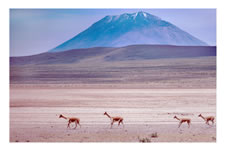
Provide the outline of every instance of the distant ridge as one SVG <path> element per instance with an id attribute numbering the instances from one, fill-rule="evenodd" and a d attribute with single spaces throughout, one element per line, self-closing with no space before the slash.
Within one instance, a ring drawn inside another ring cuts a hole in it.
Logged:
<path id="1" fill-rule="evenodd" d="M 165 58 L 188 58 L 193 57 L 212 56 L 216 56 L 216 46 L 183 46 L 161 45 L 132 45 L 128 46 L 115 48 L 99 47 L 91 48 L 77 49 L 60 52 L 48 52 L 40 54 L 30 56 L 18 57 L 10 57 L 10 65 L 19 65 L 42 64 L 69 64 L 81 62 L 87 59 L 94 58 L 99 59 L 102 63 L 112 61 L 117 61 L 140 60 L 160 59 Z"/>
<path id="2" fill-rule="evenodd" d="M 56 52 L 69 50 L 74 49 L 86 48 L 99 47 L 120 47 L 130 45 L 144 44 L 163 45 L 168 45 L 191 46 L 207 46 L 207 44 L 169 22 L 165 21 L 158 17 L 145 12 L 139 12 L 130 14 L 126 13 L 120 15 L 112 16 L 106 16 L 92 25 L 87 29 L 75 36 L 71 39 L 65 42 L 50 50 L 50 52 Z"/>

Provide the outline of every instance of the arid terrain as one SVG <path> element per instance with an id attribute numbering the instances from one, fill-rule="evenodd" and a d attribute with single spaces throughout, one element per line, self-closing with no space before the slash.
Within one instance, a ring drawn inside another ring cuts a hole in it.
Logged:
<path id="1" fill-rule="evenodd" d="M 216 120 L 213 126 L 206 125 L 203 119 L 197 116 L 201 113 L 204 117 L 211 115 L 216 117 L 216 56 L 211 56 L 207 57 L 182 58 L 166 59 L 141 60 L 102 62 L 101 57 L 88 58 L 79 62 L 67 64 L 13 65 L 10 66 L 10 142 L 138 142 L 146 140 L 153 142 L 216 142 Z M 80 117 L 81 128 L 73 129 L 67 128 L 67 120 L 57 117 L 61 114 L 70 117 Z M 102 114 L 106 111 L 112 116 L 122 116 L 124 119 L 124 126 L 118 126 L 116 122 L 110 130 L 110 119 Z M 189 118 L 192 120 L 190 128 L 184 123 L 178 128 L 179 121 L 173 118 L 175 115 L 180 118 Z"/>

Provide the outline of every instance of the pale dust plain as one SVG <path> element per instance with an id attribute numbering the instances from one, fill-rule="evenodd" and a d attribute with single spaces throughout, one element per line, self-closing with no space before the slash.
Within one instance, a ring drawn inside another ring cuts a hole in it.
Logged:
<path id="1" fill-rule="evenodd" d="M 216 123 L 212 126 L 206 125 L 203 119 L 199 118 L 197 114 L 209 115 L 216 116 L 216 57 L 202 57 L 198 58 L 176 59 L 162 59 L 143 61 L 123 61 L 114 63 L 112 62 L 102 64 L 96 60 L 87 60 L 79 63 L 66 65 L 44 65 L 14 66 L 10 68 L 10 142 L 138 142 L 142 139 L 148 138 L 152 142 L 216 142 Z M 57 118 L 61 114 L 71 117 L 79 117 L 81 121 L 81 128 L 71 129 L 67 128 L 67 120 Z M 122 116 L 124 119 L 124 126 L 118 126 L 116 122 L 110 130 L 110 119 L 102 114 L 106 111 L 112 116 Z M 178 129 L 178 121 L 173 118 L 175 115 L 181 118 L 192 118 L 192 123 L 190 129 L 185 122 Z M 152 133 L 157 133 L 157 137 L 152 137 Z"/>

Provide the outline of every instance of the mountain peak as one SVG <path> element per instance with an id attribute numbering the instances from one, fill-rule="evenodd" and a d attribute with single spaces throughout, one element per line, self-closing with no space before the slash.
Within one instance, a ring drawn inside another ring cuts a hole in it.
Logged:
<path id="1" fill-rule="evenodd" d="M 165 21 L 158 17 L 143 11 L 132 13 L 126 13 L 119 15 L 110 15 L 106 16 L 100 20 L 93 24 L 87 29 L 77 35 L 71 39 L 51 50 L 51 52 L 62 51 L 73 49 L 83 48 L 100 47 L 120 47 L 129 45 L 144 44 L 170 45 L 197 46 L 203 46 L 207 45 L 207 44 L 198 39 L 186 32 L 177 27 L 169 22 Z"/>
<path id="2" fill-rule="evenodd" d="M 149 14 L 142 11 L 140 11 L 135 14 L 139 16 L 147 17 Z"/>
<path id="3" fill-rule="evenodd" d="M 160 20 L 162 19 L 158 17 L 148 13 L 146 12 L 140 11 L 136 13 L 134 13 L 138 16 L 148 18 L 153 18 L 159 20 Z"/>
<path id="4" fill-rule="evenodd" d="M 130 19 L 134 20 L 138 18 L 141 19 L 148 19 L 152 20 L 150 19 L 156 20 L 160 20 L 162 19 L 158 17 L 142 11 L 138 11 L 140 12 L 130 13 L 126 13 L 119 15 L 109 15 L 104 17 L 103 19 L 107 19 L 107 23 L 108 22 L 119 20 L 125 19 L 129 20 Z"/>

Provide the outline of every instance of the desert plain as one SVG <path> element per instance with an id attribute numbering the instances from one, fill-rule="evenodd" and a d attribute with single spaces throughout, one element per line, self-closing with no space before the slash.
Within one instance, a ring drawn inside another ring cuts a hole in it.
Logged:
<path id="1" fill-rule="evenodd" d="M 216 56 L 210 56 L 208 57 L 178 58 L 161 59 L 106 62 L 102 63 L 98 58 L 85 60 L 77 63 L 71 64 L 25 65 L 10 65 L 10 142 L 140 142 L 144 141 L 153 142 L 216 142 L 216 118 L 214 124 L 207 125 L 203 119 L 197 116 L 201 113 L 204 116 L 216 116 Z M 74 129 L 74 123 L 70 124 L 72 128 L 67 128 L 67 120 L 58 117 L 62 114 L 69 117 L 79 117 L 81 126 Z M 122 116 L 124 119 L 124 126 L 116 123 L 110 129 L 110 119 L 106 116 L 102 114 L 106 111 L 112 116 Z M 179 121 L 173 118 L 175 115 L 180 118 L 191 118 L 191 124 L 190 129 L 185 122 L 178 128 Z"/>

